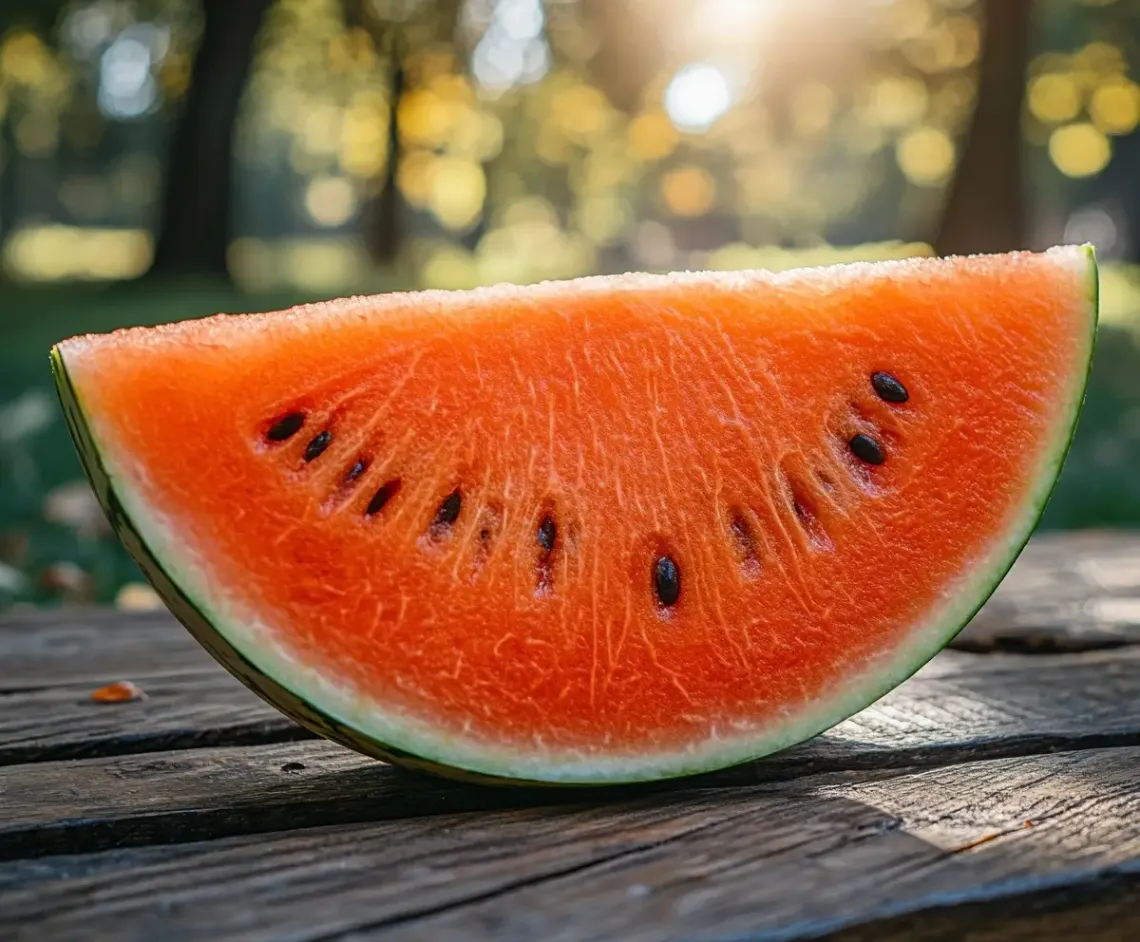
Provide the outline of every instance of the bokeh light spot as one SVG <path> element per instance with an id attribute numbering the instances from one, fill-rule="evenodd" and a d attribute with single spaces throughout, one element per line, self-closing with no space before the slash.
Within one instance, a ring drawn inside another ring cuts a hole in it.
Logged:
<path id="1" fill-rule="evenodd" d="M 117 279 L 135 277 L 143 273 L 151 262 L 153 247 L 151 233 L 140 229 L 110 229 L 49 224 L 16 229 L 2 246 L 5 266 L 22 277 L 34 281 L 50 281 L 66 279 Z"/>
<path id="2" fill-rule="evenodd" d="M 700 132 L 706 130 L 728 111 L 732 103 L 732 94 L 728 80 L 724 72 L 715 66 L 704 63 L 694 63 L 681 68 L 670 81 L 665 91 L 665 108 L 670 119 L 679 130 L 690 132 Z"/>
<path id="3" fill-rule="evenodd" d="M 420 89 L 411 91 L 402 97 L 398 106 L 398 125 L 401 137 L 411 143 L 428 146 L 434 146 L 444 142 L 451 124 L 452 110 L 448 104 L 432 91 Z"/>
<path id="4" fill-rule="evenodd" d="M 894 0 L 887 5 L 887 22 L 890 33 L 896 41 L 921 38 L 925 35 L 929 28 L 932 15 L 930 4 L 925 0 Z"/>
<path id="5" fill-rule="evenodd" d="M 1102 85 L 1093 93 L 1089 107 L 1090 114 L 1097 127 L 1106 133 L 1120 135 L 1132 133 L 1140 122 L 1140 87 L 1131 81 L 1121 80 Z"/>
<path id="6" fill-rule="evenodd" d="M 610 195 L 600 195 L 587 198 L 576 213 L 576 221 L 579 229 L 593 242 L 600 245 L 607 245 L 616 241 L 628 224 L 631 215 L 629 205 L 626 200 Z"/>
<path id="7" fill-rule="evenodd" d="M 868 123 L 884 127 L 903 127 L 912 124 L 922 118 L 928 108 L 928 94 L 925 84 L 916 78 L 905 76 L 888 76 L 874 83 L 861 104 L 860 117 Z"/>
<path id="8" fill-rule="evenodd" d="M 1029 107 L 1034 116 L 1045 123 L 1059 123 L 1070 120 L 1077 115 L 1081 107 L 1081 100 L 1079 91 L 1072 75 L 1068 73 L 1049 73 L 1035 78 L 1030 82 L 1028 90 L 1028 101 Z"/>
<path id="9" fill-rule="evenodd" d="M 40 86 L 48 80 L 51 69 L 50 53 L 38 36 L 30 32 L 12 31 L 4 40 L 0 47 L 0 75 L 15 83 L 30 87 Z"/>
<path id="10" fill-rule="evenodd" d="M 1066 221 L 1062 237 L 1063 241 L 1070 244 L 1092 243 L 1100 254 L 1111 258 L 1119 240 L 1119 228 L 1116 221 L 1106 207 L 1098 205 L 1089 205 L 1074 210 Z"/>
<path id="11" fill-rule="evenodd" d="M 673 170 L 662 176 L 660 186 L 661 196 L 670 212 L 680 217 L 693 217 L 703 215 L 711 209 L 716 196 L 716 183 L 709 171 L 701 167 L 685 166 Z"/>
<path id="12" fill-rule="evenodd" d="M 431 251 L 421 268 L 420 279 L 424 287 L 451 290 L 469 288 L 478 283 L 478 273 L 475 262 L 470 253 L 459 246 L 441 245 Z"/>
<path id="13" fill-rule="evenodd" d="M 327 102 L 319 102 L 311 105 L 300 126 L 300 140 L 304 150 L 310 155 L 331 155 L 337 152 L 341 138 L 341 124 L 343 113 L 341 109 L 334 104 Z"/>
<path id="14" fill-rule="evenodd" d="M 351 183 L 343 177 L 324 176 L 315 178 L 307 186 L 304 199 L 305 209 L 311 219 L 319 226 L 329 228 L 342 225 L 348 221 L 356 211 L 357 199 L 355 191 Z"/>
<path id="15" fill-rule="evenodd" d="M 1081 122 L 1056 129 L 1050 137 L 1048 148 L 1050 157 L 1059 170 L 1067 176 L 1077 178 L 1094 175 L 1104 168 L 1111 158 L 1112 150 L 1111 143 L 1103 132 L 1090 123 Z"/>
<path id="16" fill-rule="evenodd" d="M 362 179 L 368 179 L 378 175 L 386 164 L 388 155 L 388 104 L 379 96 L 369 96 L 357 102 L 346 111 L 341 129 L 340 162 L 345 172 Z"/>
<path id="17" fill-rule="evenodd" d="M 899 140 L 896 150 L 896 155 L 899 166 L 906 178 L 913 184 L 924 186 L 939 185 L 945 181 L 953 169 L 955 161 L 955 145 L 945 131 L 931 127 L 920 127 L 909 133 Z"/>
<path id="18" fill-rule="evenodd" d="M 445 157 L 438 160 L 431 175 L 430 188 L 430 206 L 433 213 L 446 228 L 457 230 L 464 229 L 471 225 L 481 214 L 486 193 L 486 183 L 483 170 L 478 164 L 458 158 Z"/>
<path id="19" fill-rule="evenodd" d="M 640 115 L 631 122 L 628 131 L 629 146 L 632 156 L 645 161 L 659 160 L 669 155 L 675 149 L 677 142 L 676 130 L 666 114 L 658 112 Z"/>
<path id="20" fill-rule="evenodd" d="M 556 125 L 567 137 L 584 143 L 609 129 L 614 121 L 613 110 L 602 91 L 590 85 L 576 84 L 557 93 L 551 104 L 551 115 Z"/>
<path id="21" fill-rule="evenodd" d="M 400 162 L 397 173 L 397 183 L 405 198 L 413 205 L 421 208 L 426 206 L 430 197 L 432 176 L 438 159 L 432 152 L 421 150 L 413 150 L 404 155 Z"/>
<path id="22" fill-rule="evenodd" d="M 152 54 L 150 48 L 140 37 L 133 35 L 128 31 L 120 35 L 107 48 L 101 57 L 97 98 L 100 111 L 108 117 L 119 119 L 136 118 L 148 112 L 156 103 L 158 96 L 158 87 L 152 75 Z"/>
<path id="23" fill-rule="evenodd" d="M 802 136 L 809 136 L 822 133 L 827 130 L 832 120 L 835 108 L 835 95 L 829 86 L 820 82 L 807 82 L 794 89 L 791 95 L 792 118 L 796 132 Z"/>
<path id="24" fill-rule="evenodd" d="M 502 92 L 517 84 L 537 83 L 550 69 L 550 49 L 543 35 L 545 15 L 541 0 L 494 0 L 488 24 L 472 55 L 472 70 L 477 80 L 484 89 L 493 92 Z"/>

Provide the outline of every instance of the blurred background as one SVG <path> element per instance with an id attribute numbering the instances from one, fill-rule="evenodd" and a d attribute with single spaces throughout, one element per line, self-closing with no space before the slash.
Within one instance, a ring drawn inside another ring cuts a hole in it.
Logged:
<path id="1" fill-rule="evenodd" d="M 67 0 L 4 0 L 0 6 L 0 606 L 98 601 L 139 608 L 158 604 L 108 529 L 82 477 L 53 393 L 46 355 L 52 342 L 74 333 L 230 311 L 264 309 L 348 293 L 540 280 L 630 270 L 769 268 L 918 254 L 992 251 L 1091 240 L 1104 260 L 1101 340 L 1085 417 L 1045 527 L 1140 526 L 1140 92 L 1140 0 Z"/>

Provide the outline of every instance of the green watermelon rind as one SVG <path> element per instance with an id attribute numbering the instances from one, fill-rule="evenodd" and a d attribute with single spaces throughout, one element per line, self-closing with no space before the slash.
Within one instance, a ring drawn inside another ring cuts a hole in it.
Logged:
<path id="1" fill-rule="evenodd" d="M 719 748 L 651 756 L 625 755 L 582 761 L 523 756 L 484 744 L 440 737 L 424 723 L 403 725 L 380 713 L 387 732 L 369 728 L 368 717 L 350 717 L 352 697 L 289 658 L 259 646 L 251 633 L 236 628 L 238 618 L 227 619 L 189 564 L 179 568 L 174 534 L 165 532 L 155 511 L 108 467 L 108 451 L 100 448 L 59 346 L 51 351 L 52 368 L 67 424 L 89 481 L 116 534 L 177 619 L 218 662 L 258 696 L 315 733 L 364 754 L 424 772 L 486 784 L 529 785 L 608 785 L 675 778 L 708 772 L 763 757 L 815 736 L 863 709 L 915 673 L 955 637 L 994 592 L 1027 543 L 1047 505 L 1076 430 L 1094 350 L 1099 308 L 1099 283 L 1095 253 L 1090 245 L 1080 249 L 1088 273 L 1088 346 L 1081 354 L 1085 369 L 1075 376 L 1064 420 L 1058 424 L 1057 444 L 1045 452 L 1023 512 L 1008 526 L 1007 537 L 974 567 L 975 578 L 962 580 L 951 603 L 934 616 L 932 624 L 911 630 L 911 641 L 853 679 L 842 694 L 800 714 L 770 735 L 717 741 Z M 373 705 L 373 718 L 383 709 Z"/>

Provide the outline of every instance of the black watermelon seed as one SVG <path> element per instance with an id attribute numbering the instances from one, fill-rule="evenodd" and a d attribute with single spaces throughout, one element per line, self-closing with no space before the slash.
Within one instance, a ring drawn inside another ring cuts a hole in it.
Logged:
<path id="1" fill-rule="evenodd" d="M 557 537 L 557 526 L 553 518 L 549 514 L 544 517 L 539 525 L 537 532 L 537 541 L 542 550 L 548 553 L 553 552 Z"/>
<path id="2" fill-rule="evenodd" d="M 848 444 L 849 450 L 860 460 L 871 465 L 881 465 L 886 460 L 886 456 L 879 443 L 867 435 L 860 433 L 852 437 Z"/>
<path id="3" fill-rule="evenodd" d="M 879 397 L 885 401 L 893 403 L 906 403 L 909 398 L 909 393 L 903 384 L 896 378 L 888 373 L 880 371 L 872 374 L 871 379 L 872 386 Z"/>
<path id="4" fill-rule="evenodd" d="M 332 439 L 332 432 L 326 429 L 322 431 L 310 441 L 306 447 L 303 458 L 305 462 L 311 462 L 321 455 L 328 447 L 331 443 Z"/>
<path id="5" fill-rule="evenodd" d="M 282 442 L 292 437 L 301 429 L 305 421 L 305 415 L 300 412 L 293 412 L 283 416 L 275 421 L 269 428 L 266 434 L 268 440 L 274 442 Z"/>
<path id="6" fill-rule="evenodd" d="M 680 572 L 674 560 L 668 556 L 661 556 L 655 560 L 653 567 L 653 585 L 660 604 L 667 607 L 672 607 L 678 602 L 681 588 L 681 581 Z"/>
<path id="7" fill-rule="evenodd" d="M 368 467 L 368 460 L 362 457 L 357 459 L 353 465 L 346 472 L 344 478 L 344 484 L 349 485 L 356 481 L 364 472 Z"/>
<path id="8" fill-rule="evenodd" d="M 461 510 L 462 500 L 460 492 L 458 488 L 445 498 L 439 507 L 432 524 L 433 527 L 448 527 L 454 524 L 458 518 Z"/>
<path id="9" fill-rule="evenodd" d="M 365 511 L 366 516 L 371 516 L 380 512 L 384 507 L 396 494 L 400 490 L 401 483 L 399 479 L 394 479 L 387 482 L 380 487 L 370 501 Z"/>

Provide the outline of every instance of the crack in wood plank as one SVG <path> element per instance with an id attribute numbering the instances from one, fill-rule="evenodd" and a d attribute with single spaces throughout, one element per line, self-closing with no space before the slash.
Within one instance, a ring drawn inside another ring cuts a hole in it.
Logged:
<path id="1" fill-rule="evenodd" d="M 0 775 L 0 793 L 9 795 L 11 817 L 0 824 L 0 861 L 126 847 L 180 843 L 317 826 L 362 823 L 456 812 L 548 807 L 566 804 L 589 805 L 633 796 L 701 788 L 727 789 L 764 782 L 782 782 L 829 772 L 863 773 L 890 777 L 902 770 L 1096 748 L 1140 747 L 1140 734 L 1123 737 L 1092 736 L 1059 741 L 1037 736 L 1003 741 L 990 748 L 944 748 L 902 753 L 881 752 L 812 758 L 795 750 L 768 761 L 691 779 L 585 791 L 541 788 L 499 789 L 424 778 L 361 757 L 328 743 L 170 753 L 82 763 L 62 763 L 49 777 L 29 779 L 22 789 Z M 90 787 L 99 774 L 110 774 L 122 793 L 119 803 L 107 796 L 107 786 Z M 76 776 L 88 776 L 88 787 L 78 802 L 67 789 Z M 28 791 L 40 796 L 65 794 L 72 800 L 41 800 L 29 815 Z M 289 782 L 298 773 L 285 770 L 290 765 L 303 765 L 314 780 Z M 154 794 L 150 803 L 139 805 L 139 795 L 148 790 Z M 186 782 L 200 779 L 206 783 L 202 789 Z M 282 781 L 269 781 L 275 770 Z"/>
<path id="2" fill-rule="evenodd" d="M 1134 532 L 1091 532 L 1040 534 L 1033 538 L 997 591 L 961 634 L 950 644 L 957 649 L 978 652 L 1053 653 L 1113 648 L 1140 643 L 1140 538 Z"/>
<path id="3" fill-rule="evenodd" d="M 675 841 L 684 840 L 734 817 L 730 815 L 727 819 L 699 824 L 690 829 L 670 835 L 652 843 L 622 850 L 571 866 L 562 871 L 554 871 L 525 877 L 464 900 L 463 905 L 489 902 L 505 895 L 538 885 L 548 880 L 572 876 L 603 864 L 609 864 L 637 854 L 648 847 L 661 848 Z M 391 929 L 418 920 L 445 913 L 455 907 L 455 903 L 445 903 L 408 912 L 354 927 L 353 932 L 373 932 Z M 343 937 L 342 931 L 327 935 L 318 935 L 307 938 L 304 942 L 330 942 Z M 744 817 L 742 813 L 736 817 Z"/>
<path id="4" fill-rule="evenodd" d="M 334 939 L 529 940 L 572 942 L 603 938 L 648 942 L 682 939 L 957 939 L 981 925 L 990 939 L 1085 938 L 1118 942 L 1131 934 L 1106 935 L 1109 916 L 1118 928 L 1138 925 L 1135 891 L 1140 870 L 1140 793 L 1135 780 L 1140 748 L 985 761 L 918 772 L 832 774 L 771 785 L 650 795 L 617 804 L 455 815 L 313 830 L 0 866 L 0 935 L 11 939 L 84 938 L 185 941 L 222 939 L 330 942 Z M 1091 931 L 1048 936 L 1042 910 L 1057 895 L 1067 895 Z M 946 851 L 991 832 L 993 821 L 1022 822 L 1046 807 L 1053 813 L 962 855 Z"/>
<path id="5" fill-rule="evenodd" d="M 1014 883 L 935 901 L 917 901 L 892 913 L 884 912 L 862 924 L 841 923 L 838 929 L 810 935 L 812 939 L 830 942 L 959 942 L 966 937 L 972 942 L 1072 942 L 1119 942 L 1140 938 L 1140 874 L 1134 868 L 1114 868 L 1098 874 L 1081 874 L 1049 881 L 1036 881 L 1029 887 Z M 746 937 L 752 942 L 804 939 L 803 934 L 765 933 Z"/>
<path id="6" fill-rule="evenodd" d="M 205 671 L 153 676 L 140 684 L 147 699 L 130 703 L 102 704 L 92 702 L 90 694 L 98 682 L 62 685 L 22 692 L 10 691 L 0 698 L 0 766 L 204 747 L 254 745 L 316 739 L 315 735 L 262 702 L 217 666 Z"/>
<path id="7" fill-rule="evenodd" d="M 1107 745 L 1140 729 L 1140 646 L 1120 651 L 1048 656 L 941 654 L 909 681 L 860 714 L 833 729 L 826 740 L 816 740 L 821 749 L 836 741 L 865 743 L 876 748 L 923 750 L 1032 734 L 1043 735 L 1042 747 L 1051 747 L 1058 736 L 1083 736 L 1086 731 L 1112 735 Z M 67 685 L 5 696 L 0 716 L 0 765 L 129 754 L 179 748 L 283 742 L 312 738 L 310 734 L 254 696 L 217 666 L 210 672 L 154 677 L 144 683 L 148 700 L 111 706 L 91 703 L 89 685 Z M 1098 741 L 1085 737 L 1080 744 L 1093 747 Z"/>
<path id="8" fill-rule="evenodd" d="M 489 789 L 415 777 L 320 740 L 239 748 L 207 748 L 16 765 L 0 769 L 0 788 L 6 812 L 0 824 L 0 858 L 205 839 L 234 834 L 470 810 L 615 799 L 622 790 Z M 810 742 L 759 761 L 697 779 L 659 784 L 657 790 L 734 786 L 784 780 L 826 772 L 944 766 L 969 761 L 1083 749 L 1140 745 L 1140 649 L 1127 652 L 1042 657 L 943 655 L 916 678 L 868 710 Z M 148 702 L 91 710 L 148 710 L 163 701 L 160 687 Z M 235 693 L 254 699 L 233 682 Z"/>
<path id="9" fill-rule="evenodd" d="M 599 936 L 642 942 L 665 938 L 707 939 L 709 924 L 716 927 L 715 938 L 813 938 L 852 924 L 867 924 L 903 913 L 999 897 L 1007 901 L 1006 921 L 1017 907 L 1009 901 L 1054 887 L 1085 885 L 1108 874 L 1140 875 L 1140 794 L 1133 771 L 1140 754 L 1134 749 L 1005 760 L 932 770 L 886 779 L 820 786 L 815 796 L 840 800 L 843 810 L 872 809 L 902 819 L 903 825 L 878 838 L 806 845 L 798 834 L 786 843 L 795 866 L 779 866 L 780 854 L 757 853 L 739 830 L 770 846 L 780 842 L 777 835 L 740 823 L 687 842 L 684 860 L 666 859 L 650 850 L 639 854 L 632 871 L 629 859 L 597 867 L 571 878 L 557 878 L 501 902 L 458 907 L 441 917 L 421 922 L 401 939 L 464 939 L 464 926 L 493 926 L 495 938 L 529 938 L 541 920 L 543 940 L 561 942 Z M 1033 828 L 1013 829 L 1007 840 L 979 845 L 969 854 L 946 853 L 960 832 L 983 837 L 992 819 L 1020 820 L 1044 799 L 1056 803 L 1056 813 Z M 648 889 L 638 895 L 647 905 L 633 912 L 620 886 L 632 883 Z M 590 935 L 575 930 L 571 916 L 580 906 L 591 909 Z M 1090 814 L 1089 794 L 1112 803 L 1109 813 Z M 354 941 L 384 937 L 353 928 Z M 928 817 L 954 821 L 952 828 L 924 823 Z"/>

